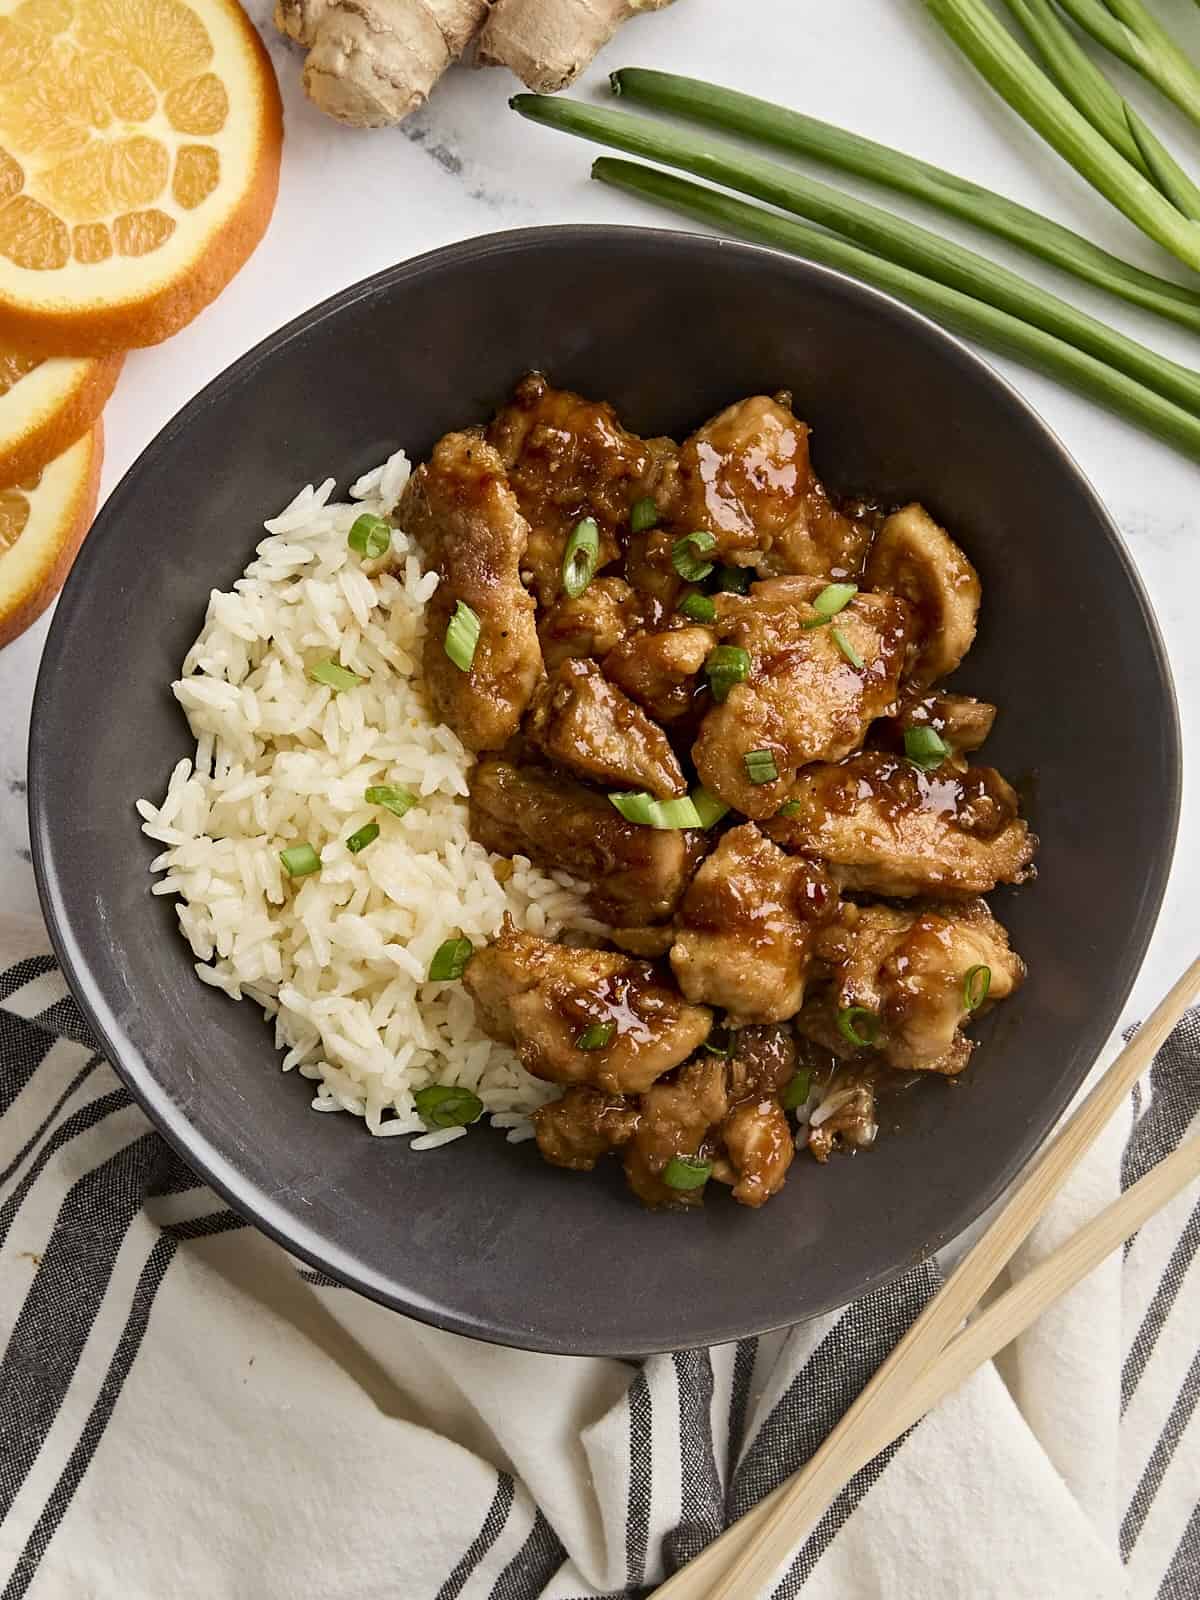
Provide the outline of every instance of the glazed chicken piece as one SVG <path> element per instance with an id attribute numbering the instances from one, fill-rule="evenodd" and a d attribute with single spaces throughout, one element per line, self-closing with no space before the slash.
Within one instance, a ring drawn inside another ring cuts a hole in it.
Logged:
<path id="1" fill-rule="evenodd" d="M 798 1025 L 802 1032 L 839 1056 L 855 1055 L 855 1047 L 837 1026 L 837 1013 L 847 1007 L 861 1007 L 876 1020 L 852 1019 L 852 1026 L 863 1038 L 876 1028 L 879 1034 L 871 1053 L 893 1068 L 955 1075 L 965 1067 L 974 1045 L 960 1030 L 974 1012 L 1010 995 L 1023 981 L 1025 965 L 1009 946 L 1007 934 L 981 899 L 963 903 L 934 903 L 904 911 L 877 905 L 843 905 L 836 922 L 822 935 L 821 952 L 833 975 L 830 993 L 804 1007 Z"/>
<path id="2" fill-rule="evenodd" d="M 553 388 L 541 374 L 531 373 L 518 384 L 511 402 L 498 412 L 486 434 L 498 451 L 521 510 L 531 529 L 524 565 L 540 603 L 547 606 L 561 594 L 561 568 L 567 541 L 575 525 L 586 516 L 596 519 L 600 533 L 599 570 L 621 557 L 621 535 L 627 530 L 631 508 L 637 500 L 653 494 L 670 467 L 675 447 L 668 441 L 645 441 L 624 428 L 609 403 L 589 401 L 569 391 Z"/>
<path id="3" fill-rule="evenodd" d="M 799 1059 L 795 1036 L 791 1026 L 741 1026 L 732 1032 L 728 1060 L 727 1087 L 731 1102 L 764 1094 L 778 1095 L 788 1086 L 798 1069 Z"/>
<path id="4" fill-rule="evenodd" d="M 645 790 L 662 799 L 684 795 L 688 788 L 677 758 L 661 727 L 619 689 L 611 684 L 592 660 L 572 659 L 563 662 L 535 693 L 526 730 L 529 738 L 549 759 L 591 781 L 611 788 Z"/>
<path id="5" fill-rule="evenodd" d="M 725 1148 L 714 1163 L 713 1178 L 732 1185 L 735 1200 L 756 1208 L 781 1188 L 795 1151 L 792 1129 L 779 1097 L 797 1071 L 797 1049 L 792 1029 L 773 1026 L 743 1026 L 734 1033 L 725 1084 L 731 1108 L 717 1133 Z"/>
<path id="6" fill-rule="evenodd" d="M 632 1137 L 638 1125 L 639 1113 L 637 1103 L 619 1095 L 612 1095 L 584 1086 L 575 1086 L 566 1090 L 562 1097 L 538 1108 L 532 1115 L 539 1152 L 548 1163 L 575 1171 L 591 1171 L 601 1157 L 624 1146 Z"/>
<path id="7" fill-rule="evenodd" d="M 667 955 L 675 938 L 674 924 L 664 924 L 610 929 L 610 941 L 619 948 L 642 959 L 657 960 Z"/>
<path id="8" fill-rule="evenodd" d="M 910 504 L 887 518 L 872 545 L 865 567 L 864 582 L 873 590 L 894 593 L 906 601 L 914 613 L 915 625 L 905 670 L 906 679 L 916 685 L 928 685 L 954 671 L 973 644 L 982 591 L 978 575 L 960 548 L 920 505 Z"/>
<path id="9" fill-rule="evenodd" d="M 998 772 L 986 766 L 959 769 L 948 761 L 928 773 L 890 752 L 868 751 L 837 764 L 814 764 L 800 773 L 787 802 L 787 814 L 774 817 L 764 828 L 771 838 L 786 848 L 823 861 L 842 888 L 900 898 L 922 895 L 973 896 L 988 892 L 999 883 L 1020 883 L 1030 876 L 1037 840 L 1019 814 L 1017 795 Z"/>
<path id="10" fill-rule="evenodd" d="M 716 850 L 703 862 L 681 904 L 669 962 L 686 998 L 725 1009 L 732 1024 L 778 1022 L 794 1016 L 802 1004 L 818 928 L 835 914 L 838 898 L 835 885 L 819 867 L 782 851 L 751 822 L 725 832 Z"/>
<path id="11" fill-rule="evenodd" d="M 753 584 L 747 595 L 717 595 L 717 627 L 724 643 L 747 651 L 750 675 L 705 715 L 692 755 L 703 784 L 727 804 L 756 820 L 773 817 L 789 794 L 798 769 L 815 761 L 836 761 L 860 746 L 871 721 L 892 711 L 908 636 L 908 609 L 904 602 L 889 596 L 858 593 L 830 624 L 810 603 L 825 587 L 823 580 L 796 577 Z M 752 752 L 763 752 L 774 762 L 778 778 L 756 783 L 745 761 Z"/>
<path id="12" fill-rule="evenodd" d="M 565 660 L 572 657 L 603 658 L 634 631 L 660 622 L 663 609 L 651 597 L 640 595 L 619 577 L 610 576 L 594 579 L 582 594 L 574 598 L 563 596 L 545 612 L 539 632 L 546 669 L 551 672 Z"/>
<path id="13" fill-rule="evenodd" d="M 761 1096 L 735 1105 L 720 1126 L 720 1137 L 724 1146 L 725 1160 L 733 1174 L 732 1196 L 739 1203 L 757 1208 L 781 1189 L 795 1154 L 793 1131 L 780 1101 L 772 1096 Z M 714 1164 L 714 1177 L 719 1172 Z"/>
<path id="14" fill-rule="evenodd" d="M 708 836 L 697 830 L 663 830 L 628 823 L 605 796 L 553 771 L 491 759 L 481 762 L 472 773 L 469 818 L 470 835 L 489 850 L 505 856 L 523 855 L 546 869 L 567 871 L 593 883 L 588 902 L 598 919 L 619 926 L 641 926 L 670 918 L 708 845 Z"/>
<path id="15" fill-rule="evenodd" d="M 874 1065 L 851 1062 L 836 1073 L 826 1087 L 825 1094 L 813 1114 L 815 1121 L 809 1124 L 807 1147 L 819 1163 L 825 1164 L 835 1149 L 840 1147 L 851 1151 L 867 1148 L 874 1143 L 878 1133 L 877 1106 L 877 1089 L 880 1069 Z"/>
<path id="16" fill-rule="evenodd" d="M 956 756 L 978 749 L 989 736 L 997 714 L 996 706 L 969 696 L 941 691 L 931 691 L 915 688 L 902 694 L 896 716 L 881 720 L 877 730 L 890 747 L 903 752 L 905 730 L 927 726 L 933 728 Z"/>
<path id="17" fill-rule="evenodd" d="M 675 569 L 672 558 L 675 543 L 681 534 L 672 528 L 657 527 L 648 532 L 632 536 L 626 547 L 625 574 L 628 581 L 639 593 L 653 600 L 665 614 L 674 613 L 686 585 Z"/>
<path id="18" fill-rule="evenodd" d="M 678 454 L 681 497 L 674 516 L 679 529 L 708 529 L 718 538 L 714 558 L 728 564 L 754 566 L 765 576 L 788 574 L 852 576 L 860 572 L 871 534 L 870 525 L 854 523 L 835 509 L 811 468 L 808 426 L 793 415 L 787 397 L 772 398 L 760 395 L 737 402 L 709 421 L 686 441 Z"/>
<path id="19" fill-rule="evenodd" d="M 675 627 L 661 632 L 635 632 L 604 655 L 602 666 L 606 676 L 661 723 L 676 721 L 692 709 L 706 659 L 718 640 L 710 627 L 695 625 Z"/>
<path id="20" fill-rule="evenodd" d="M 520 931 L 507 916 L 500 936 L 470 959 L 462 981 L 475 1002 L 480 1023 L 493 1039 L 514 1045 L 523 1066 L 536 1077 L 566 1084 L 587 1084 L 611 1094 L 640 1093 L 691 1055 L 711 1032 L 712 1015 L 709 1009 L 690 1005 L 646 963 L 612 952 L 563 946 Z"/>
<path id="21" fill-rule="evenodd" d="M 450 726 L 468 748 L 475 751 L 500 749 L 516 731 L 543 670 L 533 602 L 519 577 L 529 533 L 495 451 L 476 433 L 447 434 L 409 480 L 397 512 L 398 523 L 420 541 L 428 561 L 439 572 L 439 584 L 428 604 L 423 659 L 424 680 L 438 716 Z M 446 629 L 459 601 L 470 607 L 480 622 L 479 636 L 469 670 L 463 671 L 446 655 Z"/>
<path id="22" fill-rule="evenodd" d="M 674 1157 L 710 1159 L 713 1152 L 712 1130 L 726 1116 L 728 1101 L 725 1085 L 725 1063 L 720 1057 L 704 1054 L 692 1060 L 670 1079 L 657 1083 L 641 1096 L 639 1121 L 633 1137 L 625 1147 L 624 1166 L 628 1183 L 640 1200 L 649 1207 L 691 1208 L 703 1204 L 703 1188 L 678 1190 L 664 1182 L 663 1172 Z"/>

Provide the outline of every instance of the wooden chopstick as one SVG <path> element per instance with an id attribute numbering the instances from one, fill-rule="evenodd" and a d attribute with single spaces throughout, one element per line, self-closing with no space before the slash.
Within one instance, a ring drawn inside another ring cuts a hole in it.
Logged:
<path id="1" fill-rule="evenodd" d="M 986 1231 L 900 1342 L 807 1465 L 655 1593 L 656 1600 L 749 1600 L 767 1587 L 802 1533 L 818 1518 L 853 1473 L 1033 1318 L 1119 1242 L 1125 1218 L 1149 1215 L 1191 1178 L 1198 1153 L 1190 1145 L 1175 1153 L 959 1334 L 959 1326 L 1009 1260 L 1164 1042 L 1200 984 L 1198 959 L 1175 985 L 1034 1164 Z M 1100 1248 L 1111 1235 L 1115 1244 Z"/>
<path id="2" fill-rule="evenodd" d="M 936 1358 L 888 1422 L 887 1435 L 863 1442 L 861 1466 L 881 1451 L 1034 1322 L 1049 1305 L 1088 1275 L 1103 1259 L 1200 1174 L 1200 1140 L 1194 1139 L 1165 1159 L 963 1328 Z M 747 1547 L 787 1489 L 784 1483 L 749 1511 L 675 1576 L 653 1592 L 652 1600 L 706 1600 L 717 1577 Z"/>

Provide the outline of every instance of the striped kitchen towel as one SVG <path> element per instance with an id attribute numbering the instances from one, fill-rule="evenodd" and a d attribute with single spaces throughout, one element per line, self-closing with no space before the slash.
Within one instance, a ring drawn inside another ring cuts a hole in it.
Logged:
<path id="1" fill-rule="evenodd" d="M 385 1311 L 304 1268 L 229 1211 L 159 1139 L 100 1055 L 38 931 L 0 922 L 0 1587 L 5 1600 L 559 1600 L 635 1597 L 678 1567 L 807 1458 L 940 1282 L 933 1262 L 840 1313 L 778 1336 L 629 1363 L 520 1354 L 437 1333 Z M 818 1600 L 1015 1600 L 1200 1595 L 1200 1261 L 1200 1200 L 1195 1190 L 1179 1198 L 1008 1351 L 859 1474 L 781 1569 L 771 1594 Z M 1119 1126 L 1113 1126 L 1013 1265 L 1021 1273 L 1200 1125 L 1200 1015 L 1193 1012 L 1173 1035 Z"/>

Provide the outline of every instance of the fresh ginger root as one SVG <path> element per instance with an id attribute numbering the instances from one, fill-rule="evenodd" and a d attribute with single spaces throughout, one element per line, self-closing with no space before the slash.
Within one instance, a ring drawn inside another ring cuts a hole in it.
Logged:
<path id="1" fill-rule="evenodd" d="M 479 35 L 477 59 L 482 65 L 508 66 L 531 90 L 552 94 L 569 85 L 613 36 L 621 24 L 636 14 L 663 9 L 672 0 L 492 0 L 491 11 Z"/>
<path id="2" fill-rule="evenodd" d="M 459 58 L 484 21 L 489 0 L 276 0 L 275 23 L 281 32 L 309 49 L 303 72 L 306 92 L 318 107 L 340 121 L 358 127 L 394 125 L 423 104 L 445 68 Z"/>
<path id="3" fill-rule="evenodd" d="M 324 112 L 357 128 L 393 125 L 425 103 L 438 77 L 478 37 L 477 60 L 480 65 L 509 67 L 530 89 L 552 93 L 570 84 L 629 16 L 664 8 L 673 0 L 276 0 L 275 22 L 280 31 L 308 49 L 304 70 L 305 92 Z"/>

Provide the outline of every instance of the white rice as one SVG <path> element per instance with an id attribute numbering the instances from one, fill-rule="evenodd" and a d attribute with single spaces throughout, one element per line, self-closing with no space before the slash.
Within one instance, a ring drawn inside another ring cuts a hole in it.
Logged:
<path id="1" fill-rule="evenodd" d="M 352 485 L 353 503 L 330 503 L 334 480 L 304 490 L 271 522 L 255 559 L 230 592 L 212 591 L 204 626 L 172 687 L 198 744 L 194 758 L 177 764 L 160 805 L 137 801 L 145 833 L 165 847 L 152 863 L 156 894 L 175 894 L 180 927 L 194 954 L 199 978 L 237 1000 L 248 997 L 273 1018 L 284 1071 L 295 1069 L 317 1085 L 313 1110 L 352 1112 L 378 1135 L 417 1134 L 412 1149 L 432 1149 L 461 1137 L 465 1129 L 426 1130 L 414 1107 L 413 1092 L 434 1082 L 472 1088 L 511 1142 L 532 1136 L 528 1113 L 556 1091 L 525 1073 L 511 1051 L 484 1036 L 462 984 L 425 981 L 431 956 L 444 941 L 462 935 L 478 947 L 496 933 L 506 912 L 531 933 L 588 939 L 604 931 L 588 913 L 577 881 L 538 870 L 527 859 L 494 857 L 468 836 L 466 798 L 472 759 L 453 732 L 430 716 L 419 677 L 425 605 L 438 582 L 403 531 L 395 531 L 389 556 L 368 564 L 347 548 L 347 531 L 361 512 L 391 513 L 410 472 L 400 451 Z M 402 819 L 364 801 L 367 786 L 404 785 L 421 799 Z M 311 666 L 332 657 L 365 679 L 339 695 L 308 678 Z M 321 858 L 320 872 L 294 880 L 282 868 L 279 851 L 298 842 L 310 842 Z M 356 856 L 346 849 L 345 838 L 374 820 L 381 835 Z"/>

